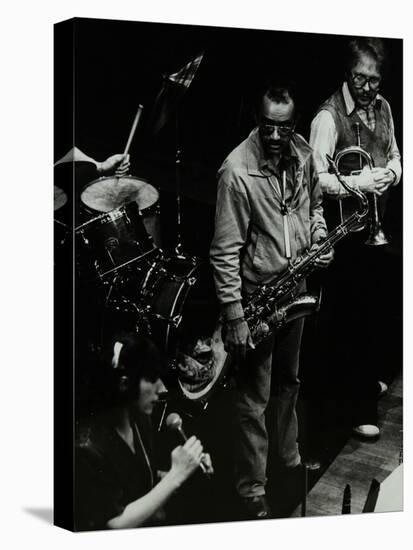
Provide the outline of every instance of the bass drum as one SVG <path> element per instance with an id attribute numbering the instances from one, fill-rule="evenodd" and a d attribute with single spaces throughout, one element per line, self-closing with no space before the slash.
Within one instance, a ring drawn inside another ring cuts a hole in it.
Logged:
<path id="1" fill-rule="evenodd" d="M 167 359 L 169 369 L 165 381 L 166 385 L 172 389 L 177 384 L 185 397 L 194 401 L 206 400 L 214 389 L 224 382 L 228 366 L 221 336 L 221 324 L 219 320 L 219 309 L 214 287 L 211 268 L 209 264 L 198 259 L 181 256 L 164 258 L 153 264 L 143 283 L 140 294 L 145 312 L 146 331 Z"/>

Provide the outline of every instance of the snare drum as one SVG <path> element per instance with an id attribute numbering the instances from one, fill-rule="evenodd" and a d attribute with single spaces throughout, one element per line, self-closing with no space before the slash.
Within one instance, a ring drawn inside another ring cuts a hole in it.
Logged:
<path id="1" fill-rule="evenodd" d="M 99 276 L 101 278 L 146 257 L 151 255 L 156 249 L 151 238 L 146 232 L 138 206 L 134 201 L 130 203 L 98 216 L 77 227 L 75 231 L 77 240 L 77 261 L 79 265 L 79 271 L 87 278 Z"/>
<path id="2" fill-rule="evenodd" d="M 81 194 L 81 206 L 83 213 L 84 221 L 101 213 L 106 213 L 119 208 L 132 202 L 136 203 L 141 213 L 143 223 L 147 232 L 152 238 L 156 246 L 161 247 L 160 230 L 160 218 L 159 193 L 146 179 L 129 176 L 124 176 L 120 177 L 102 177 L 93 181 L 85 187 Z"/>

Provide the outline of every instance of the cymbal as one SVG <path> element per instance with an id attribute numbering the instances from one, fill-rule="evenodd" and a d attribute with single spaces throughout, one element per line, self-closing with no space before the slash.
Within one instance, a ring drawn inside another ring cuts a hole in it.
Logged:
<path id="1" fill-rule="evenodd" d="M 143 210 L 155 204 L 159 197 L 158 191 L 145 180 L 130 176 L 123 176 L 121 177 L 102 177 L 90 183 L 81 194 L 81 200 L 85 205 L 94 210 L 101 212 L 108 212 L 135 200 L 140 210 Z"/>
<path id="2" fill-rule="evenodd" d="M 54 164 L 55 167 L 61 164 L 77 162 L 87 162 L 96 165 L 96 161 L 90 157 L 86 155 L 77 147 L 74 147 L 69 151 Z"/>
<path id="3" fill-rule="evenodd" d="M 67 194 L 60 188 L 55 185 L 54 186 L 54 211 L 58 210 L 59 209 L 65 205 L 68 199 Z"/>

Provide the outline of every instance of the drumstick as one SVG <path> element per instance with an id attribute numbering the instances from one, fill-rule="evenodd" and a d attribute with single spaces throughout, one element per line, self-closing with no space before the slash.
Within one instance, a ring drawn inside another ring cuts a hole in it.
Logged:
<path id="1" fill-rule="evenodd" d="M 126 146 L 123 154 L 126 155 L 128 152 L 133 138 L 143 109 L 143 105 L 139 104 L 133 123 L 130 132 Z"/>

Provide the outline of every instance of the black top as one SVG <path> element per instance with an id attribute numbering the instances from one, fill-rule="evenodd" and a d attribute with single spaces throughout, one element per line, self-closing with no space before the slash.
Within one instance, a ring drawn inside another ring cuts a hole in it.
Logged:
<path id="1" fill-rule="evenodd" d="M 148 493 L 152 487 L 154 474 L 147 460 L 152 464 L 151 453 L 151 428 L 149 418 L 143 417 L 136 420 L 133 424 L 135 449 L 134 453 L 109 422 L 101 419 L 88 422 L 79 427 L 75 455 L 75 531 L 106 529 L 108 520 L 121 514 L 126 505 Z M 143 443 L 143 450 L 140 439 Z"/>

